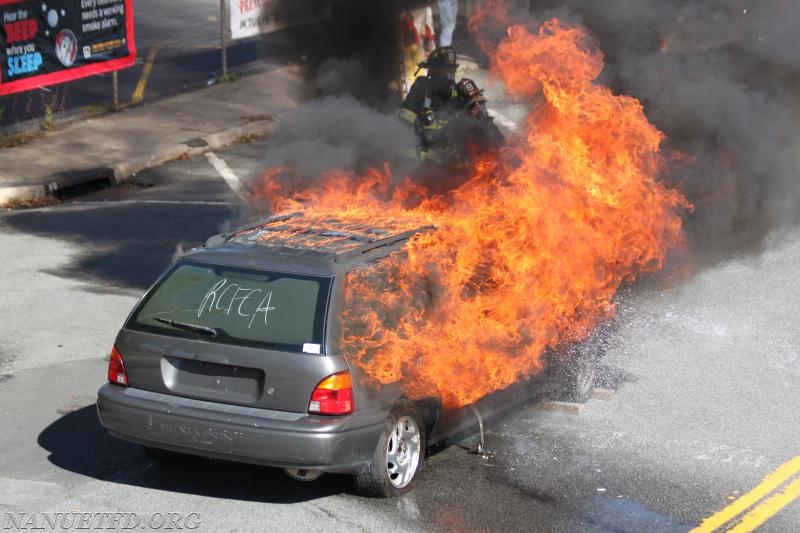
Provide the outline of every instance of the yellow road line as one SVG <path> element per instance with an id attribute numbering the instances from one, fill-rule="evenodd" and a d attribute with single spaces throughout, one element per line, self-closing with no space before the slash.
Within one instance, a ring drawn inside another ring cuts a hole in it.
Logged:
<path id="1" fill-rule="evenodd" d="M 134 103 L 139 103 L 143 100 L 145 89 L 160 45 L 154 45 L 150 50 L 141 75 L 133 94 L 132 101 Z"/>
<path id="2" fill-rule="evenodd" d="M 762 482 L 753 489 L 717 513 L 703 520 L 699 526 L 690 531 L 690 533 L 710 533 L 738 516 L 785 482 L 800 470 L 800 456 L 796 456 L 780 466 L 764 478 Z"/>
<path id="3" fill-rule="evenodd" d="M 786 489 L 771 497 L 764 502 L 753 509 L 745 516 L 740 523 L 733 528 L 729 530 L 729 533 L 748 533 L 753 531 L 782 509 L 791 503 L 800 496 L 800 478 L 793 481 Z"/>

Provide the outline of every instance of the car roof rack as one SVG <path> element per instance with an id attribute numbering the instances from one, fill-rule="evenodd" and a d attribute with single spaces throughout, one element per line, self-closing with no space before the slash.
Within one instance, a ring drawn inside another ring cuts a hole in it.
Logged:
<path id="1" fill-rule="evenodd" d="M 387 219 L 375 224 L 369 224 L 359 221 L 349 221 L 333 216 L 307 215 L 303 213 L 293 213 L 266 219 L 239 229 L 225 236 L 225 242 L 231 242 L 272 247 L 283 251 L 312 252 L 331 257 L 336 262 L 344 262 L 372 251 L 404 241 L 417 234 L 432 230 L 434 226 L 416 226 L 410 222 Z"/>

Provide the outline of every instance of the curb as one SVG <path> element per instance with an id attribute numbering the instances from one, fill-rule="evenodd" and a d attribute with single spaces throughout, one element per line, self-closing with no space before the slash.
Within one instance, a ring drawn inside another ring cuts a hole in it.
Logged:
<path id="1" fill-rule="evenodd" d="M 0 207 L 4 207 L 14 202 L 30 201 L 48 196 L 48 190 L 46 185 L 40 185 L 6 186 L 0 187 Z"/>
<path id="2" fill-rule="evenodd" d="M 215 132 L 178 144 L 166 146 L 149 155 L 111 164 L 105 166 L 79 170 L 73 169 L 43 178 L 40 183 L 14 186 L 0 186 L 0 208 L 16 202 L 26 202 L 57 196 L 67 190 L 106 180 L 111 185 L 125 183 L 139 172 L 186 156 L 190 157 L 231 144 L 243 137 L 262 137 L 273 133 L 279 124 L 278 118 L 269 118 L 250 122 Z"/>

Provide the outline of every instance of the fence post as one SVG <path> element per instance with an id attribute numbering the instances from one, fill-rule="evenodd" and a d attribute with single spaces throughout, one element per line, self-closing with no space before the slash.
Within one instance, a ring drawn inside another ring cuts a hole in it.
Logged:
<path id="1" fill-rule="evenodd" d="M 221 43 L 222 65 L 222 77 L 227 78 L 228 71 L 227 58 L 227 26 L 229 25 L 226 6 L 227 0 L 220 0 L 220 35 Z"/>

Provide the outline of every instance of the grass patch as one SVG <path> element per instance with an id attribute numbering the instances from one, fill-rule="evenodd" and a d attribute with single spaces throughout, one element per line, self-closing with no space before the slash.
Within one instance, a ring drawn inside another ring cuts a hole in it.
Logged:
<path id="1" fill-rule="evenodd" d="M 45 107 L 45 109 L 42 128 L 45 130 L 50 130 L 54 123 L 54 115 L 52 107 L 48 103 Z"/>
<path id="2" fill-rule="evenodd" d="M 226 74 L 224 74 L 219 77 L 218 82 L 219 83 L 230 83 L 235 81 L 239 78 L 238 77 L 235 73 L 229 72 Z"/>
<path id="3" fill-rule="evenodd" d="M 94 118 L 107 114 L 111 110 L 108 106 L 98 103 L 90 103 L 90 104 L 83 106 L 82 109 L 89 117 Z"/>

